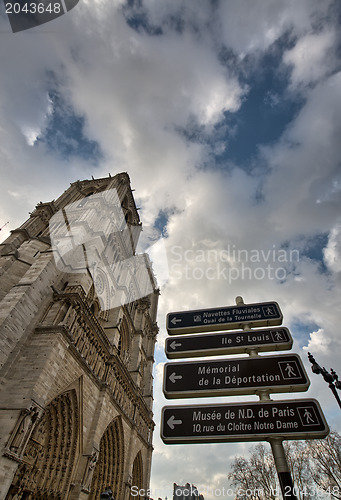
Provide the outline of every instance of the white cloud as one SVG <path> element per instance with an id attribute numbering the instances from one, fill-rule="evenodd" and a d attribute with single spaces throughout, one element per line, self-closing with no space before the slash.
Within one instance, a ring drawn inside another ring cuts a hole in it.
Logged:
<path id="1" fill-rule="evenodd" d="M 221 2 L 220 6 L 219 15 L 221 22 L 222 38 L 224 42 L 228 47 L 232 47 L 237 53 L 241 55 L 260 50 L 265 50 L 286 31 L 290 31 L 295 35 L 309 30 L 315 19 L 327 14 L 331 1 L 324 2 L 304 0 L 297 2 L 294 0 L 270 0 L 266 2 L 259 0 L 248 2 L 248 0 L 240 0 L 237 2 Z"/>
<path id="2" fill-rule="evenodd" d="M 165 0 L 161 2 L 154 0 L 146 0 L 144 4 L 149 22 L 153 25 L 161 25 L 164 30 L 169 31 L 180 25 L 182 29 L 195 31 L 198 37 L 207 38 L 208 33 L 212 33 L 217 43 L 223 43 L 237 53 L 239 57 L 243 57 L 248 53 L 265 50 L 285 32 L 290 30 L 293 35 L 301 34 L 310 30 L 316 21 L 326 16 L 333 1 L 329 0 L 322 3 L 318 0 L 302 0 L 298 3 L 294 0 L 269 0 L 265 2 L 261 0 L 230 2 L 222 1 L 215 4 L 202 0 L 191 2 L 184 0 Z M 177 24 L 176 20 L 180 17 L 181 23 Z"/>
<path id="3" fill-rule="evenodd" d="M 310 338 L 308 344 L 305 348 L 303 349 L 307 351 L 311 351 L 320 355 L 330 355 L 331 340 L 328 334 L 327 336 L 321 327 L 319 330 L 315 331 L 310 334 Z"/>
<path id="4" fill-rule="evenodd" d="M 337 273 L 341 272 L 341 224 L 339 221 L 332 229 L 329 234 L 329 238 L 328 243 L 324 251 L 324 259 L 327 265 L 330 270 Z"/>
<path id="5" fill-rule="evenodd" d="M 121 8 L 122 2 L 96 1 L 96 9 L 93 2 L 83 0 L 72 12 L 47 25 L 29 33 L 2 35 L 0 103 L 3 111 L 0 116 L 1 222 L 11 221 L 0 236 L 20 225 L 37 202 L 54 199 L 73 181 L 126 171 L 130 174 L 143 224 L 152 224 L 161 209 L 169 214 L 167 245 L 168 256 L 177 247 L 186 252 L 226 251 L 228 247 L 248 251 L 255 249 L 267 251 L 289 242 L 303 252 L 304 242 L 320 233 L 329 233 L 329 241 L 324 255 L 331 274 L 323 273 L 317 262 L 302 255 L 297 263 L 274 263 L 285 268 L 286 280 L 249 278 L 227 279 L 224 274 L 211 280 L 208 268 L 217 269 L 218 262 L 188 260 L 191 277 L 180 276 L 173 270 L 160 298 L 158 363 L 155 372 L 155 422 L 159 425 L 161 406 L 166 403 L 162 395 L 162 355 L 166 313 L 173 310 L 232 305 L 237 295 L 242 295 L 247 303 L 277 299 L 284 313 L 284 325 L 291 327 L 295 339 L 294 352 L 299 352 L 307 365 L 305 347 L 321 352 L 322 362 L 337 366 L 340 341 L 335 325 L 340 323 L 339 304 L 340 286 L 334 273 L 339 270 L 340 158 L 341 109 L 340 90 L 341 75 L 328 76 L 335 62 L 323 57 L 332 40 L 332 27 L 321 32 L 325 38 L 312 38 L 315 45 L 308 62 L 300 56 L 307 47 L 313 24 L 326 15 L 331 3 L 314 0 L 284 1 L 220 2 L 214 11 L 208 2 L 168 1 L 145 1 L 150 23 L 166 23 L 163 35 L 150 37 L 127 26 Z M 191 142 L 178 130 L 202 126 L 208 138 L 225 112 L 235 113 L 248 93 L 235 74 L 220 62 L 217 54 L 224 44 L 239 57 L 265 50 L 287 30 L 297 37 L 297 45 L 285 58 L 294 64 L 292 75 L 296 82 L 315 81 L 315 88 L 306 92 L 306 102 L 281 139 L 263 151 L 260 161 L 262 176 L 252 173 L 242 165 L 225 164 L 217 169 L 208 144 Z M 154 435 L 153 486 L 171 488 L 172 482 L 192 482 L 198 486 L 204 476 L 206 485 L 223 484 L 229 461 L 236 453 L 247 454 L 248 444 L 207 445 L 166 447 L 159 439 L 158 426 Z M 77 157 L 64 161 L 56 157 L 41 144 L 28 146 L 22 127 L 35 131 L 31 139 L 43 133 L 49 108 L 46 92 L 51 81 L 50 71 L 57 75 L 60 92 L 85 121 L 85 133 L 100 144 L 105 157 L 98 168 Z M 333 403 L 316 376 L 307 395 L 317 397 L 332 416 Z M 297 322 L 317 325 L 309 340 L 297 327 Z M 171 25 L 171 15 L 180 13 L 184 22 L 177 33 Z M 268 263 L 264 261 L 249 267 L 265 269 Z M 192 275 L 195 268 L 205 274 L 199 279 Z M 236 269 L 241 270 L 241 262 L 236 262 Z"/>
<path id="6" fill-rule="evenodd" d="M 335 56 L 336 44 L 336 36 L 333 30 L 328 30 L 317 33 L 307 34 L 298 40 L 295 46 L 284 54 L 283 59 L 286 64 L 292 65 L 291 81 L 294 86 L 302 84 L 306 85 L 316 82 L 327 75 L 332 72 L 337 64 L 337 60 Z"/>
<path id="7" fill-rule="evenodd" d="M 341 72 L 323 81 L 307 94 L 306 104 L 302 108 L 295 120 L 291 123 L 279 142 L 273 147 L 263 148 L 264 159 L 272 169 L 264 184 L 263 194 L 272 211 L 270 218 L 273 230 L 291 238 L 295 235 L 329 231 L 336 221 L 341 207 L 338 187 L 340 174 L 339 170 L 340 152 L 339 135 L 341 131 L 340 115 L 341 107 L 339 96 L 341 87 Z"/>

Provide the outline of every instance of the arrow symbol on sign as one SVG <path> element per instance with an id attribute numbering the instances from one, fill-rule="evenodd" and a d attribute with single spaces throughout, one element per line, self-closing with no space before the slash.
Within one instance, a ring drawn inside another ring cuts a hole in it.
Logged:
<path id="1" fill-rule="evenodd" d="M 173 415 L 168 419 L 167 423 L 169 427 L 173 430 L 175 425 L 179 425 L 182 424 L 182 420 L 176 420 L 174 415 Z"/>
<path id="2" fill-rule="evenodd" d="M 177 347 L 181 347 L 182 344 L 180 343 L 176 343 L 175 339 L 170 345 L 170 346 L 174 351 L 176 348 Z"/>
<path id="3" fill-rule="evenodd" d="M 169 380 L 173 383 L 175 383 L 177 379 L 178 380 L 182 379 L 182 376 L 180 375 L 176 375 L 176 373 L 174 372 L 169 376 Z"/>
<path id="4" fill-rule="evenodd" d="M 181 321 L 183 320 L 175 317 L 173 318 L 171 318 L 173 319 L 169 321 L 174 325 L 175 325 L 179 322 L 183 322 Z"/>

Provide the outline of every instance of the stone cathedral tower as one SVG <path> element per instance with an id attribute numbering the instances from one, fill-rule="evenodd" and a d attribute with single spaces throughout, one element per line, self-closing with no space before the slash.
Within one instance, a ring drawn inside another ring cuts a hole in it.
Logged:
<path id="1" fill-rule="evenodd" d="M 156 315 L 159 292 L 147 256 L 135 252 L 141 228 L 127 173 L 112 177 L 75 182 L 55 201 L 39 204 L 24 224 L 12 232 L 10 237 L 0 246 L 0 499 L 61 500 L 74 499 L 97 500 L 108 485 L 111 489 L 115 500 L 130 500 L 132 485 L 145 490 L 149 486 L 154 422 L 152 418 L 152 365 L 157 332 Z M 55 231 L 54 245 L 60 244 L 59 258 L 55 251 L 50 229 Z M 136 270 L 135 261 L 139 257 L 145 268 Z M 66 241 L 61 237 L 72 233 L 73 237 Z"/>

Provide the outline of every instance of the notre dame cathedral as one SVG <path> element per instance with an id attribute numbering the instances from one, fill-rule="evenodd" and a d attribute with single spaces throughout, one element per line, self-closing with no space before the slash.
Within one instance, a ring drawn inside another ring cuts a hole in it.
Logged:
<path id="1" fill-rule="evenodd" d="M 127 173 L 112 177 L 75 182 L 56 200 L 38 204 L 27 221 L 10 235 L 0 246 L 0 374 L 1 378 L 0 427 L 0 499 L 61 500 L 74 499 L 97 500 L 106 488 L 111 488 L 114 500 L 130 500 L 132 486 L 147 490 L 149 486 L 154 422 L 152 411 L 152 373 L 154 349 L 158 330 L 156 322 L 157 305 L 159 293 L 147 254 L 137 252 L 137 243 L 142 229 Z"/>

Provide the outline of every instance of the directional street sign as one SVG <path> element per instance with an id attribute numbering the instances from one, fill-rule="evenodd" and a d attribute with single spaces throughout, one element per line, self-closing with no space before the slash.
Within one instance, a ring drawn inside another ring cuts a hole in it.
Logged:
<path id="1" fill-rule="evenodd" d="M 285 439 L 319 439 L 328 435 L 329 429 L 321 409 L 317 401 L 313 399 L 298 399 L 282 401 L 269 401 L 234 403 L 215 405 L 169 406 L 163 408 L 161 420 L 161 438 L 167 444 L 202 443 L 252 441 L 265 441 L 272 437 L 281 437 Z"/>
<path id="2" fill-rule="evenodd" d="M 188 357 L 206 356 L 232 354 L 236 354 L 248 352 L 252 348 L 257 348 L 258 351 L 290 350 L 292 346 L 293 341 L 288 329 L 283 327 L 277 327 L 268 329 L 261 329 L 250 331 L 241 331 L 207 335 L 208 334 L 176 337 L 170 337 L 166 339 L 165 351 L 168 358 L 172 359 Z"/>
<path id="3" fill-rule="evenodd" d="M 248 304 L 217 308 L 167 313 L 167 330 L 170 335 L 179 334 L 194 333 L 241 328 L 248 323 L 250 327 L 259 326 L 270 326 L 281 325 L 283 317 L 277 302 L 263 302 L 265 303 Z"/>
<path id="4" fill-rule="evenodd" d="M 259 356 L 206 361 L 166 363 L 164 369 L 164 376 L 163 389 L 166 398 L 186 398 L 206 396 L 222 396 L 240 394 L 254 394 L 261 390 L 271 392 L 283 392 L 306 391 L 310 384 L 309 380 L 299 356 L 295 354 L 281 354 L 274 356 Z"/>

